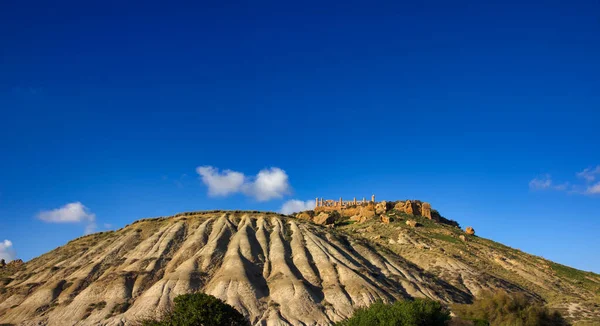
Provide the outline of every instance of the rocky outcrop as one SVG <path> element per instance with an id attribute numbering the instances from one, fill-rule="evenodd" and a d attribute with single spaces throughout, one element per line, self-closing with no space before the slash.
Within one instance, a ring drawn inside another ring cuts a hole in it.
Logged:
<path id="1" fill-rule="evenodd" d="M 390 217 L 385 215 L 381 215 L 380 218 L 382 223 L 387 224 L 391 223 L 390 222 Z"/>
<path id="2" fill-rule="evenodd" d="M 414 215 L 414 211 L 412 202 L 410 201 L 412 200 L 408 200 L 405 202 L 400 202 L 394 207 L 398 210 L 405 213 L 410 215 Z"/>
<path id="3" fill-rule="evenodd" d="M 394 208 L 399 211 L 403 212 L 410 215 L 421 215 L 421 209 L 422 203 L 419 201 L 414 201 L 408 200 L 404 202 L 402 201 L 397 202 Z"/>
<path id="4" fill-rule="evenodd" d="M 468 241 L 467 240 L 467 239 L 464 235 L 460 235 L 459 237 L 461 241 L 462 240 L 464 242 Z"/>
<path id="5" fill-rule="evenodd" d="M 425 217 L 429 219 L 432 219 L 431 210 L 431 206 L 430 204 L 425 202 L 426 203 L 422 203 L 421 208 L 421 214 L 424 218 Z"/>
<path id="6" fill-rule="evenodd" d="M 413 227 L 417 227 L 418 224 L 417 221 L 413 220 L 407 220 L 406 223 L 406 225 Z"/>
<path id="7" fill-rule="evenodd" d="M 455 221 L 445 218 L 439 214 L 439 212 L 432 208 L 430 204 L 426 202 L 422 202 L 418 200 L 407 200 L 405 201 L 399 201 L 394 204 L 394 209 L 398 211 L 409 215 L 420 216 L 433 220 L 440 223 L 449 225 L 459 227 L 459 224 Z"/>
<path id="8" fill-rule="evenodd" d="M 302 212 L 297 214 L 295 217 L 299 219 L 311 221 L 313 219 L 314 213 L 313 211 L 305 211 L 307 212 Z"/>
<path id="9" fill-rule="evenodd" d="M 331 214 L 323 212 L 321 212 L 313 218 L 313 221 L 315 224 L 324 225 L 334 224 L 335 222 L 335 217 Z"/>
<path id="10" fill-rule="evenodd" d="M 376 204 L 375 207 L 375 213 L 378 214 L 384 214 L 387 212 L 388 208 L 388 204 L 386 201 L 382 201 L 382 202 Z"/>
<path id="11" fill-rule="evenodd" d="M 371 219 L 376 215 L 375 212 L 375 207 L 373 206 L 363 206 L 358 208 L 353 212 L 357 214 L 350 217 L 350 220 L 355 221 L 359 223 L 361 223 Z"/>
<path id="12" fill-rule="evenodd" d="M 475 234 L 475 230 L 472 227 L 468 226 L 470 227 L 466 227 L 465 232 L 465 233 L 469 235 L 473 235 Z"/>

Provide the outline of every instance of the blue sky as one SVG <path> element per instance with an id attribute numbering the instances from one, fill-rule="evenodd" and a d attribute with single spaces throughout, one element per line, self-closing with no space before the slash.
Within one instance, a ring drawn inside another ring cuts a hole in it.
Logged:
<path id="1" fill-rule="evenodd" d="M 29 260 L 91 230 L 117 229 L 140 218 L 207 209 L 243 209 L 280 210 L 286 201 L 377 195 L 377 199 L 422 199 L 463 226 L 473 226 L 479 235 L 578 268 L 600 272 L 600 188 L 594 188 L 600 181 L 600 127 L 600 27 L 598 2 L 460 2 L 385 3 L 363 2 L 282 4 L 278 2 L 211 3 L 95 2 L 8 1 L 1 3 L 0 20 L 0 256 Z"/>

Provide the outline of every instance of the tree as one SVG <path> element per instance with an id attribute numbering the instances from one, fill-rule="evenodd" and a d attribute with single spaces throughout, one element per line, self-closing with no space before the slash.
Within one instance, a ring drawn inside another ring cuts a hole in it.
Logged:
<path id="1" fill-rule="evenodd" d="M 381 302 L 377 302 L 368 307 L 357 310 L 351 318 L 336 324 L 339 326 L 441 326 L 446 325 L 450 318 L 449 312 L 438 302 L 427 299 L 416 299 L 413 301 L 398 301 L 392 304 L 385 304 Z"/>
<path id="2" fill-rule="evenodd" d="M 148 320 L 142 321 L 142 326 L 250 326 L 249 322 L 244 317 L 244 316 L 232 307 L 216 297 L 202 293 L 189 294 L 181 295 L 175 298 L 173 308 L 159 320 Z"/>

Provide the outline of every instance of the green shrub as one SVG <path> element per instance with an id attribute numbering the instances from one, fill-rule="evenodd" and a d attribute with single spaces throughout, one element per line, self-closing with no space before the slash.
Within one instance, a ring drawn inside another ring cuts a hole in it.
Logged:
<path id="1" fill-rule="evenodd" d="M 470 305 L 462 304 L 453 305 L 452 309 L 460 318 L 468 320 L 477 320 L 482 323 L 486 321 L 492 326 L 499 325 L 524 326 L 534 326 L 538 325 L 555 326 L 569 325 L 563 318 L 559 312 L 552 312 L 542 304 L 531 299 L 522 294 L 508 294 L 502 291 L 494 293 L 488 292 L 483 294 Z"/>
<path id="2" fill-rule="evenodd" d="M 357 310 L 351 318 L 336 324 L 339 326 L 439 326 L 446 325 L 450 318 L 449 312 L 438 302 L 426 299 L 417 299 L 413 301 L 398 301 L 392 304 L 385 304 L 381 302 L 377 302 L 366 308 Z"/>
<path id="3" fill-rule="evenodd" d="M 196 326 L 200 325 L 221 326 L 250 326 L 249 322 L 244 317 L 244 316 L 232 307 L 219 299 L 213 296 L 202 293 L 180 295 L 175 298 L 173 308 L 159 320 L 146 320 L 141 323 L 144 326 Z"/>

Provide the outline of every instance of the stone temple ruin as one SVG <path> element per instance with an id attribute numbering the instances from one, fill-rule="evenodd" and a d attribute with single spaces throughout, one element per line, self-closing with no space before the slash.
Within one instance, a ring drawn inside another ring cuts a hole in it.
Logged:
<path id="1" fill-rule="evenodd" d="M 316 198 L 315 203 L 315 209 L 322 208 L 333 208 L 337 209 L 346 208 L 352 206 L 363 205 L 369 203 L 375 203 L 375 195 L 372 195 L 370 202 L 367 202 L 365 197 L 363 197 L 362 201 L 357 201 L 355 196 L 353 200 L 345 201 L 340 196 L 339 200 L 335 200 L 319 198 Z"/>

